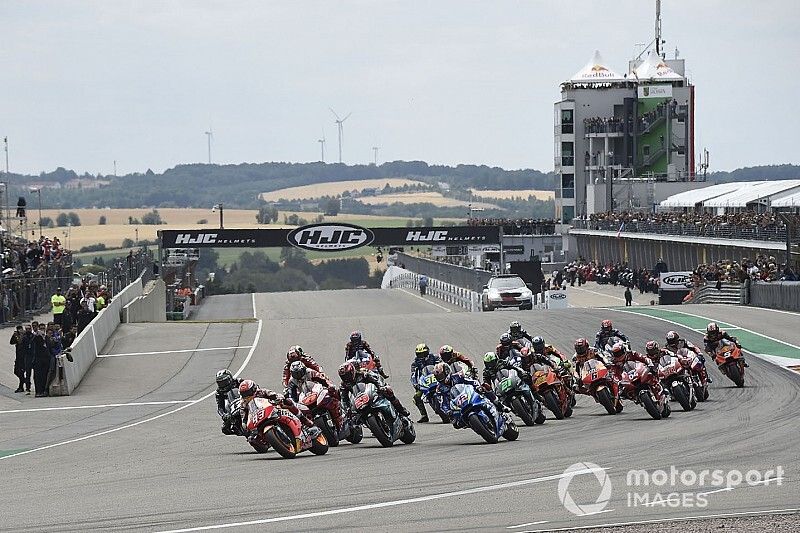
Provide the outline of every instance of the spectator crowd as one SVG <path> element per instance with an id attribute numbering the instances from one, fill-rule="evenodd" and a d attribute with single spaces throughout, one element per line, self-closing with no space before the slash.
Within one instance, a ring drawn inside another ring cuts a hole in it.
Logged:
<path id="1" fill-rule="evenodd" d="M 633 269 L 626 263 L 603 263 L 596 261 L 586 261 L 581 258 L 566 265 L 560 270 L 554 271 L 551 277 L 545 281 L 545 290 L 565 288 L 567 285 L 579 287 L 586 283 L 591 281 L 601 284 L 619 285 L 627 288 L 638 289 L 642 295 L 644 292 L 658 293 L 660 272 L 667 272 L 667 266 L 660 258 L 653 269 L 639 268 Z"/>
<path id="2" fill-rule="evenodd" d="M 760 254 L 754 259 L 743 258 L 741 261 L 721 260 L 708 264 L 700 264 L 693 272 L 693 282 L 696 287 L 709 283 L 722 283 L 726 282 L 743 283 L 748 280 L 755 281 L 800 281 L 800 276 L 788 265 L 779 263 L 774 256 Z"/>

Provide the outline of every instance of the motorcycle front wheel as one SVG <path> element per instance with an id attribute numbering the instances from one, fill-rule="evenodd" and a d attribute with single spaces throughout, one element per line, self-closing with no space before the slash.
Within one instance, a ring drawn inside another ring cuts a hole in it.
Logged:
<path id="1" fill-rule="evenodd" d="M 613 396 L 610 389 L 606 387 L 597 391 L 597 397 L 598 401 L 606 410 L 608 414 L 616 414 L 617 412 Z"/>
<path id="2" fill-rule="evenodd" d="M 544 402 L 546 407 L 553 413 L 556 418 L 560 420 L 564 418 L 564 414 L 561 409 L 558 400 L 557 396 L 554 390 L 551 389 L 546 391 L 543 395 Z"/>
<path id="3" fill-rule="evenodd" d="M 646 410 L 651 417 L 656 420 L 660 420 L 662 417 L 662 415 L 652 396 L 650 392 L 646 390 L 639 391 L 639 399 L 644 406 Z"/>
<path id="4" fill-rule="evenodd" d="M 320 415 L 314 418 L 314 424 L 323 432 L 330 447 L 337 447 L 339 444 L 338 432 L 332 429 L 333 423 L 329 415 Z"/>
<path id="5" fill-rule="evenodd" d="M 279 425 L 273 425 L 265 433 L 265 435 L 270 444 L 282 457 L 290 459 L 296 457 L 297 453 L 292 439 L 284 428 Z"/>
<path id="6" fill-rule="evenodd" d="M 526 426 L 533 426 L 535 422 L 534 418 L 529 410 L 529 407 L 526 402 L 522 400 L 522 398 L 517 397 L 512 400 L 512 409 L 523 421 Z"/>
<path id="7" fill-rule="evenodd" d="M 372 413 L 367 419 L 367 424 L 375 437 L 383 447 L 392 447 L 393 442 L 389 435 L 381 418 L 381 413 Z"/>
<path id="8" fill-rule="evenodd" d="M 485 425 L 483 421 L 477 413 L 471 413 L 468 418 L 468 422 L 471 428 L 484 439 L 487 443 L 494 444 L 498 443 L 498 438 L 496 434 Z"/>
<path id="9" fill-rule="evenodd" d="M 733 381 L 737 388 L 742 388 L 744 385 L 744 378 L 737 363 L 733 361 L 733 363 L 728 364 L 727 370 L 727 374 L 729 378 Z"/>

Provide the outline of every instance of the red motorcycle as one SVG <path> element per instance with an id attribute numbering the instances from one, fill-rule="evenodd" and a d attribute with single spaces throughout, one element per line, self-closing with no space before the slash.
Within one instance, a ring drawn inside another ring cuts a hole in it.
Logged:
<path id="1" fill-rule="evenodd" d="M 246 429 L 252 434 L 249 438 L 265 445 L 271 445 L 283 458 L 293 458 L 302 451 L 309 450 L 316 455 L 324 455 L 328 450 L 327 440 L 321 430 L 315 426 L 310 428 L 304 427 L 299 419 L 287 409 L 280 408 L 264 398 L 253 398 L 250 402 Z"/>
<path id="2" fill-rule="evenodd" d="M 624 365 L 620 381 L 621 395 L 643 406 L 653 419 L 658 420 L 670 416 L 671 410 L 667 398 L 659 381 L 644 364 L 638 361 L 628 361 Z"/>
<path id="3" fill-rule="evenodd" d="M 741 388 L 744 386 L 745 364 L 740 348 L 733 342 L 723 339 L 717 345 L 714 350 L 715 361 L 720 371 L 735 383 L 737 387 Z"/>
<path id="4" fill-rule="evenodd" d="M 568 418 L 572 415 L 574 403 L 574 392 L 566 387 L 559 375 L 550 367 L 546 365 L 536 364 L 532 365 L 533 372 L 532 381 L 534 391 L 542 398 L 544 404 L 554 415 L 558 419 Z"/>
<path id="5" fill-rule="evenodd" d="M 596 359 L 588 359 L 581 366 L 580 379 L 584 389 L 590 395 L 594 398 L 596 402 L 601 404 L 609 414 L 616 414 L 622 411 L 622 404 L 618 400 L 618 385 L 612 374 L 602 362 Z"/>
<path id="6" fill-rule="evenodd" d="M 679 357 L 686 370 L 690 375 L 695 398 L 699 402 L 703 402 L 707 400 L 709 396 L 708 383 L 707 377 L 703 362 L 698 354 L 686 348 L 681 348 L 676 352 Z"/>
<path id="7" fill-rule="evenodd" d="M 688 351 L 684 348 L 675 353 L 667 351 L 663 353 L 659 360 L 659 378 L 662 384 L 680 404 L 684 411 L 689 411 L 695 409 L 697 402 L 690 369 L 691 361 L 688 355 Z"/>

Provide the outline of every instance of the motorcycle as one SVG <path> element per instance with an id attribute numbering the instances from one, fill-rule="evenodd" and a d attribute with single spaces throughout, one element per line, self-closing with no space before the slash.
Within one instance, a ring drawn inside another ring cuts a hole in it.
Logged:
<path id="1" fill-rule="evenodd" d="M 529 386 L 523 381 L 516 370 L 510 369 L 501 369 L 495 374 L 494 385 L 495 392 L 502 403 L 510 408 L 514 414 L 520 417 L 527 426 L 544 423 L 546 419 L 541 403 L 534 397 Z"/>
<path id="2" fill-rule="evenodd" d="M 519 435 L 519 430 L 509 413 L 499 412 L 492 402 L 488 400 L 471 385 L 467 384 L 456 384 L 450 390 L 451 417 L 459 427 L 470 427 L 488 443 L 496 444 L 501 436 L 510 441 L 516 440 Z"/>
<path id="3" fill-rule="evenodd" d="M 424 401 L 429 404 L 434 411 L 441 419 L 443 423 L 450 423 L 450 416 L 443 410 L 442 404 L 443 400 L 442 395 L 436 392 L 438 383 L 433 373 L 434 365 L 428 365 L 421 371 L 420 376 L 417 381 L 417 385 L 422 394 Z"/>
<path id="4" fill-rule="evenodd" d="M 687 368 L 691 364 L 688 360 L 688 350 L 682 349 L 676 353 L 670 352 L 665 353 L 660 357 L 658 365 L 658 373 L 663 387 L 671 393 L 669 394 L 679 402 L 684 411 L 690 411 L 696 407 L 697 401 L 691 376 Z"/>
<path id="5" fill-rule="evenodd" d="M 642 405 L 652 418 L 658 420 L 669 416 L 671 411 L 667 397 L 658 380 L 643 363 L 636 361 L 627 361 L 621 373 L 620 386 L 622 395 L 638 404 Z"/>
<path id="6" fill-rule="evenodd" d="M 573 412 L 573 407 L 575 404 L 575 395 L 573 390 L 566 387 L 559 374 L 550 367 L 542 364 L 535 363 L 532 365 L 533 375 L 532 379 L 534 391 L 542 397 L 544 404 L 554 415 L 559 420 L 570 417 Z"/>
<path id="7" fill-rule="evenodd" d="M 372 383 L 356 383 L 350 391 L 352 398 L 351 403 L 354 407 L 358 423 L 367 425 L 372 433 L 383 447 L 391 447 L 395 441 L 400 440 L 407 445 L 414 442 L 416 438 L 415 430 L 412 422 L 409 418 L 400 416 L 391 404 L 380 392 L 377 386 Z"/>
<path id="8" fill-rule="evenodd" d="M 449 364 L 452 373 L 459 373 L 465 376 L 473 379 L 477 379 L 477 369 L 471 369 L 467 364 L 462 361 L 454 361 Z"/>
<path id="9" fill-rule="evenodd" d="M 618 385 L 615 381 L 613 376 L 603 362 L 596 359 L 589 359 L 581 365 L 580 380 L 584 387 L 593 398 L 604 407 L 609 414 L 616 414 L 622 411 L 622 405 L 618 400 Z"/>
<path id="10" fill-rule="evenodd" d="M 373 356 L 364 350 L 357 350 L 354 357 L 346 360 L 346 362 L 352 362 L 357 369 L 364 369 L 370 371 L 377 371 L 377 365 L 374 360 Z"/>
<path id="11" fill-rule="evenodd" d="M 745 368 L 744 359 L 742 355 L 741 350 L 734 342 L 722 339 L 717 345 L 714 351 L 715 361 L 720 371 L 730 379 L 739 388 L 744 387 Z"/>
<path id="12" fill-rule="evenodd" d="M 708 383 L 704 373 L 704 366 L 700 356 L 686 348 L 680 348 L 676 353 L 682 357 L 681 360 L 690 376 L 695 396 L 698 402 L 703 402 L 707 400 L 709 396 Z"/>
<path id="13" fill-rule="evenodd" d="M 288 410 L 276 406 L 266 399 L 262 398 L 254 398 L 250 400 L 247 424 L 247 429 L 250 434 L 249 440 L 257 442 L 263 445 L 271 445 L 283 458 L 293 458 L 300 452 L 309 450 L 316 455 L 324 455 L 329 449 L 328 443 L 322 431 L 315 426 L 308 428 L 302 425 L 301 421 Z"/>
<path id="14" fill-rule="evenodd" d="M 330 413 L 331 409 L 340 409 L 339 402 L 329 393 L 328 388 L 321 383 L 314 381 L 304 381 L 299 391 L 299 403 L 309 409 L 305 414 L 314 421 L 314 425 L 321 429 L 328 441 L 328 446 L 334 448 L 339 445 L 339 429 L 333 421 L 333 418 Z"/>
<path id="15" fill-rule="evenodd" d="M 229 390 L 225 401 L 226 411 L 226 415 L 229 419 L 231 429 L 234 435 L 241 436 L 248 436 L 242 425 L 241 408 L 241 398 L 237 389 L 234 388 Z M 269 448 L 269 444 L 264 444 L 260 442 L 248 440 L 251 447 L 259 453 L 265 453 Z"/>

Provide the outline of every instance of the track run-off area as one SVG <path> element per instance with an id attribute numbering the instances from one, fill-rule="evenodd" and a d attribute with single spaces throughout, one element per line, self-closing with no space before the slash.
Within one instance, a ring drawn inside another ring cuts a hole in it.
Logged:
<path id="1" fill-rule="evenodd" d="M 467 313 L 401 290 L 347 290 L 210 297 L 192 321 L 161 324 L 122 324 L 73 396 L 24 401 L 0 394 L 0 471 L 3 481 L 1 531 L 89 531 L 96 530 L 185 531 L 221 530 L 522 531 L 566 530 L 613 524 L 657 524 L 685 518 L 751 517 L 766 523 L 777 514 L 797 512 L 800 507 L 800 375 L 788 368 L 800 363 L 800 314 L 730 306 L 633 307 Z M 738 389 L 713 367 L 710 400 L 685 413 L 675 401 L 671 418 L 653 421 L 643 408 L 627 401 L 624 412 L 612 417 L 590 398 L 581 395 L 572 418 L 532 427 L 521 426 L 519 440 L 489 445 L 469 429 L 458 430 L 441 423 L 417 424 L 417 442 L 384 449 L 367 432 L 359 445 L 344 443 L 321 457 L 305 453 L 289 461 L 272 452 L 257 455 L 243 438 L 222 435 L 213 397 L 215 371 L 223 367 L 278 391 L 287 347 L 298 343 L 334 377 L 351 330 L 360 329 L 383 361 L 395 391 L 416 419 L 408 377 L 414 346 L 423 341 L 435 349 L 447 343 L 477 360 L 494 346 L 511 319 L 570 355 L 575 337 L 593 338 L 602 318 L 611 318 L 639 351 L 650 338 L 662 341 L 667 330 L 675 329 L 699 345 L 706 322 L 714 320 L 737 336 L 749 353 L 745 389 Z M 715 472 L 758 472 L 762 478 L 751 483 L 696 486 L 684 472 Z M 662 470 L 675 479 L 659 484 L 631 486 L 629 472 Z M 564 500 L 590 512 L 577 515 L 565 508 Z M 800 529 L 799 514 L 787 518 Z"/>

